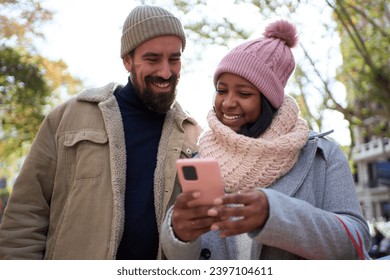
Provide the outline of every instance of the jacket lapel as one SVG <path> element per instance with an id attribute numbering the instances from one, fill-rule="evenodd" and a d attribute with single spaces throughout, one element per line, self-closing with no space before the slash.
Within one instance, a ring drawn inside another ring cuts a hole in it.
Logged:
<path id="1" fill-rule="evenodd" d="M 289 196 L 293 196 L 302 184 L 308 173 L 311 167 L 314 160 L 317 149 L 318 138 L 314 138 L 310 137 L 300 154 L 297 162 L 291 170 L 285 175 L 278 180 L 275 184 L 271 186 L 271 188 L 285 194 Z"/>
<path id="2" fill-rule="evenodd" d="M 81 101 L 85 101 L 98 103 L 106 100 L 113 96 L 113 91 L 114 93 L 115 89 L 120 85 L 116 83 L 111 83 L 99 88 L 95 88 L 87 89 L 83 91 L 77 96 L 77 100 Z"/>

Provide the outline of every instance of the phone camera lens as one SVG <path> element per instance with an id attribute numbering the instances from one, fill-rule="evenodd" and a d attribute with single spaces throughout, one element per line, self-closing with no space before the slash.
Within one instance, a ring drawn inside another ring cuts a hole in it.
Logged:
<path id="1" fill-rule="evenodd" d="M 196 180 L 198 179 L 195 167 L 193 166 L 183 166 L 183 174 L 185 179 L 188 180 Z"/>

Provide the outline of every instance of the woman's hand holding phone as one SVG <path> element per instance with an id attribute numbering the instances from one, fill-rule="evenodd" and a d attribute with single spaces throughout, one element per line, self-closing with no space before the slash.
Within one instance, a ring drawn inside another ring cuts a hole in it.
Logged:
<path id="1" fill-rule="evenodd" d="M 224 195 L 224 191 L 218 163 L 215 159 L 209 158 L 192 158 L 190 159 L 179 159 L 176 163 L 179 181 L 183 192 L 177 198 L 173 209 L 172 226 L 175 233 L 176 237 L 183 241 L 190 241 L 195 239 L 204 233 L 210 231 L 211 225 L 219 220 L 219 217 L 211 217 L 206 213 L 211 207 L 215 207 L 214 202 L 215 199 Z"/>
<path id="2" fill-rule="evenodd" d="M 240 193 L 240 192 L 229 194 L 219 198 L 217 198 L 215 202 L 216 206 L 208 210 L 208 215 L 219 219 L 211 226 L 211 230 L 220 231 L 220 236 L 225 237 L 249 232 L 255 230 L 264 226 L 269 216 L 269 207 L 268 200 L 264 192 L 257 190 L 255 190 Z"/>
<path id="3" fill-rule="evenodd" d="M 219 221 L 219 217 L 212 217 L 208 215 L 208 210 L 213 206 L 197 206 L 191 205 L 191 201 L 198 199 L 200 195 L 200 191 L 191 191 L 187 192 L 183 192 L 177 196 L 176 202 L 173 208 L 172 221 L 172 226 L 176 237 L 182 241 L 188 242 L 196 239 L 204 233 L 208 232 L 213 224 Z"/>
<path id="4" fill-rule="evenodd" d="M 190 241 L 211 230 L 219 230 L 221 237 L 225 237 L 249 232 L 254 230 L 263 226 L 267 220 L 269 215 L 269 209 L 268 200 L 264 192 L 256 190 L 240 193 L 224 194 L 222 182 L 218 162 L 213 159 L 196 158 L 196 159 L 177 160 L 178 175 L 183 191 L 177 198 L 173 212 L 172 225 L 177 238 L 183 241 Z"/>

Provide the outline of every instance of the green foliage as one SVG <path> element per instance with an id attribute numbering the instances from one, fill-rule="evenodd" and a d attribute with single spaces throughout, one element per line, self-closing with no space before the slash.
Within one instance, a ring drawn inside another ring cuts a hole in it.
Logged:
<path id="1" fill-rule="evenodd" d="M 67 66 L 62 60 L 52 61 L 39 54 L 34 47 L 33 39 L 44 35 L 40 32 L 40 27 L 52 18 L 52 12 L 42 7 L 40 0 L 0 0 L 0 177 L 12 178 L 15 173 L 20 167 L 21 160 L 26 153 L 47 111 L 60 102 L 60 94 L 65 91 L 70 94 L 79 91 L 82 83 L 79 79 L 73 77 L 67 70 Z"/>
<path id="2" fill-rule="evenodd" d="M 31 141 L 44 117 L 43 109 L 46 104 L 46 100 L 50 93 L 49 89 L 41 72 L 34 61 L 32 57 L 27 54 L 10 47 L 0 46 L 0 104 L 1 138 L 0 151 L 3 158 L 7 158 L 20 147 L 26 141 Z"/>
<path id="3" fill-rule="evenodd" d="M 2 217 L 3 213 L 8 201 L 11 191 L 11 189 L 9 188 L 3 188 L 5 189 L 0 189 L 0 224 L 2 220 Z"/>
<path id="4" fill-rule="evenodd" d="M 33 0 L 0 0 L 0 44 L 3 44 L 8 41 L 13 41 L 20 45 L 32 47 L 31 42 L 32 39 L 38 36 L 43 37 L 39 30 L 42 24 L 52 19 L 52 12 L 42 8 L 41 1 Z"/>
<path id="5" fill-rule="evenodd" d="M 338 79 L 343 82 L 347 89 L 348 95 L 348 106 L 353 113 L 354 117 L 351 121 L 352 126 L 358 126 L 363 130 L 363 134 L 368 136 L 373 134 L 380 137 L 386 136 L 390 136 L 388 129 L 388 122 L 390 115 L 390 21 L 388 1 L 384 0 L 374 0 L 375 3 L 359 0 L 348 0 L 344 1 L 337 1 L 333 7 L 335 12 L 335 17 L 338 24 L 338 30 L 342 38 L 341 45 L 341 50 L 344 61 L 338 72 Z"/>
<path id="6" fill-rule="evenodd" d="M 11 192 L 10 188 L 3 188 L 5 189 L 0 189 L 0 198 L 3 202 L 4 204 L 5 202 L 5 200 L 6 202 Z"/>

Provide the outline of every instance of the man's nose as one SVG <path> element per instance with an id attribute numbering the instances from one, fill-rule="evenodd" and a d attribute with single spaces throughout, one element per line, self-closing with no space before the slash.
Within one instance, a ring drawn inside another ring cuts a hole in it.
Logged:
<path id="1" fill-rule="evenodd" d="M 168 61 L 162 61 L 159 66 L 159 71 L 158 69 L 157 75 L 162 78 L 167 80 L 168 79 L 170 78 L 172 74 L 171 67 Z"/>

